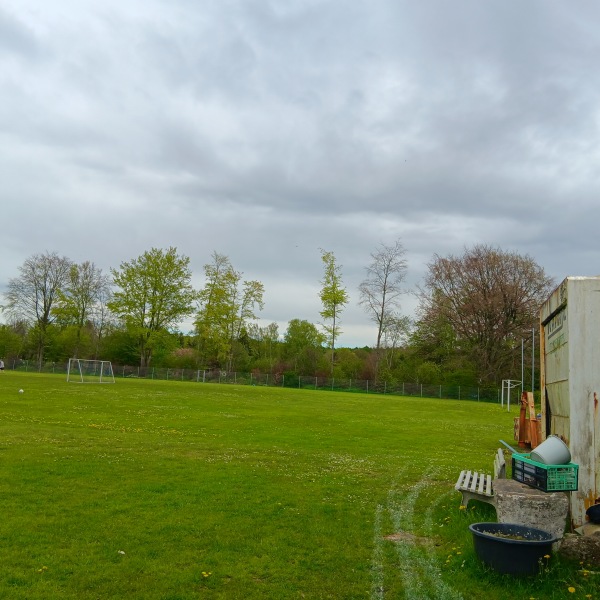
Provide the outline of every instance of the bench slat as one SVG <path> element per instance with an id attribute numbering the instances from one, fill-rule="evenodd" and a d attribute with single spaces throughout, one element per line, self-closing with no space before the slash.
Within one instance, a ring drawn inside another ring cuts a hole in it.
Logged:
<path id="1" fill-rule="evenodd" d="M 467 470 L 463 470 L 460 474 L 459 478 L 455 486 L 455 489 L 467 489 L 470 480 L 471 474 L 471 472 Z"/>
<path id="2" fill-rule="evenodd" d="M 486 494 L 486 491 L 484 491 L 484 486 L 486 482 L 486 478 L 485 475 L 481 474 L 479 478 L 479 482 L 478 491 L 480 494 Z"/>
<path id="3" fill-rule="evenodd" d="M 470 491 L 475 492 L 478 481 L 479 476 L 478 472 L 474 472 L 471 482 L 470 488 L 469 486 Z"/>

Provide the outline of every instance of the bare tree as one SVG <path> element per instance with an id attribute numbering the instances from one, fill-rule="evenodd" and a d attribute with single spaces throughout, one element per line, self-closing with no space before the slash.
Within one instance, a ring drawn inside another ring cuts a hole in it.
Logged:
<path id="1" fill-rule="evenodd" d="M 539 318 L 539 307 L 553 288 L 554 282 L 531 257 L 505 251 L 485 245 L 476 245 L 459 257 L 454 256 L 442 257 L 436 254 L 428 266 L 429 272 L 425 280 L 424 289 L 419 290 L 420 305 L 419 310 L 420 318 L 417 327 L 421 332 L 436 331 L 446 328 L 452 333 L 455 351 L 467 356 L 476 367 L 480 380 L 487 381 L 497 381 L 515 361 L 516 354 L 520 352 L 521 338 L 528 337 Z"/>
<path id="2" fill-rule="evenodd" d="M 37 362 L 42 364 L 48 329 L 54 319 L 52 310 L 60 292 L 67 285 L 71 262 L 68 258 L 58 256 L 57 252 L 44 254 L 36 254 L 27 259 L 19 269 L 20 275 L 10 280 L 5 295 L 7 304 L 4 309 L 12 318 L 22 319 L 35 326 Z"/>
<path id="3" fill-rule="evenodd" d="M 401 285 L 406 275 L 407 264 L 404 258 L 405 249 L 398 239 L 394 244 L 388 245 L 381 243 L 377 250 L 370 255 L 373 260 L 366 269 L 368 277 L 359 285 L 359 303 L 377 326 L 376 351 L 379 351 L 388 324 L 397 322 L 397 312 L 400 306 Z"/>
<path id="4" fill-rule="evenodd" d="M 58 318 L 66 324 L 73 325 L 76 329 L 76 338 L 73 356 L 78 358 L 81 341 L 82 332 L 87 323 L 91 323 L 98 309 L 103 310 L 102 302 L 110 295 L 111 283 L 110 277 L 106 275 L 93 263 L 86 261 L 78 265 L 73 263 L 69 269 L 68 280 L 63 289 L 59 294 L 59 299 L 54 311 Z"/>

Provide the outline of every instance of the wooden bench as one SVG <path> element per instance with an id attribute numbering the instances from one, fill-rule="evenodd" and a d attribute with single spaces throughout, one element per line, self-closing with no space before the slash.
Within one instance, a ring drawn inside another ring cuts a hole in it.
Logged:
<path id="1" fill-rule="evenodd" d="M 495 497 L 493 489 L 493 480 L 491 475 L 474 471 L 462 470 L 455 485 L 455 489 L 462 493 L 462 506 L 467 506 L 470 500 L 475 499 L 495 505 Z M 506 464 L 503 450 L 499 448 L 496 453 L 494 459 L 494 479 L 504 479 L 506 476 Z"/>

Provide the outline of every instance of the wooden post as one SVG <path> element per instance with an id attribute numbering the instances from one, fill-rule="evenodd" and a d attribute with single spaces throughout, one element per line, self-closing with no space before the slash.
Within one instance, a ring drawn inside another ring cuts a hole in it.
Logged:
<path id="1" fill-rule="evenodd" d="M 526 429 L 527 427 L 526 411 L 527 403 L 527 393 L 523 391 L 521 398 L 521 402 L 519 418 L 519 433 L 518 446 L 522 448 L 527 447 L 528 443 L 528 437 Z"/>
<path id="2" fill-rule="evenodd" d="M 527 398 L 529 410 L 529 421 L 530 443 L 532 449 L 536 448 L 539 445 L 540 441 L 538 438 L 538 424 L 537 417 L 535 411 L 535 405 L 534 396 L 532 392 L 527 392 Z"/>

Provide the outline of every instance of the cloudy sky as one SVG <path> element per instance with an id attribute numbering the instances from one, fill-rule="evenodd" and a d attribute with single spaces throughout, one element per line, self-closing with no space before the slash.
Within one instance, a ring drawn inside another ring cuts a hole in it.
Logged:
<path id="1" fill-rule="evenodd" d="M 592 1 L 361 0 L 4 0 L 0 6 L 0 293 L 27 257 L 49 250 L 78 262 L 89 260 L 107 271 L 153 247 L 174 247 L 191 258 L 195 286 L 201 287 L 204 266 L 215 251 L 227 255 L 246 279 L 258 279 L 266 285 L 264 322 L 278 322 L 282 334 L 290 318 L 319 322 L 320 248 L 334 252 L 351 299 L 342 317 L 341 345 L 372 345 L 375 329 L 357 303 L 357 289 L 376 246 L 400 239 L 406 249 L 408 290 L 420 282 L 433 255 L 459 254 L 478 242 L 530 255 L 558 281 L 568 275 L 600 274 L 600 70 L 600 4 Z M 406 294 L 405 312 L 414 311 L 414 300 Z"/>

